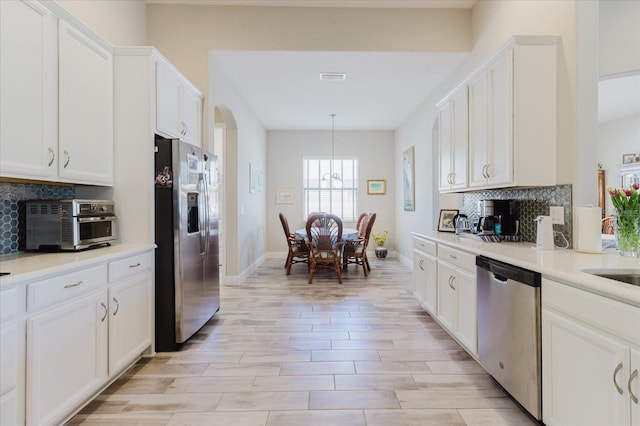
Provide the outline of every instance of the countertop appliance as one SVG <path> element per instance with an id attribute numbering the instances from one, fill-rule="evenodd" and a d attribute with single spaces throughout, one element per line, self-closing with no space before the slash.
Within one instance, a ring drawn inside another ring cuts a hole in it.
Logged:
<path id="1" fill-rule="evenodd" d="M 157 137 L 155 141 L 155 241 L 157 246 L 155 264 L 155 347 L 157 351 L 175 351 L 205 324 L 220 309 L 218 227 L 218 195 L 217 162 L 215 156 L 185 142 Z"/>
<path id="2" fill-rule="evenodd" d="M 479 361 L 483 368 L 521 405 L 537 420 L 542 419 L 541 380 L 541 329 L 540 320 L 541 303 L 540 298 L 541 274 L 482 256 L 476 256 L 477 280 L 478 348 Z"/>
<path id="3" fill-rule="evenodd" d="M 75 251 L 108 245 L 116 239 L 116 219 L 114 202 L 110 200 L 60 199 L 56 200 L 26 200 L 26 241 L 25 250 L 54 251 Z"/>
<path id="4" fill-rule="evenodd" d="M 519 241 L 516 237 L 520 235 L 519 222 L 519 204 L 517 200 L 501 200 L 496 199 L 492 200 L 478 200 L 478 212 L 479 218 L 477 232 L 492 233 L 496 230 L 496 224 L 500 224 L 500 234 L 502 238 L 511 241 Z"/>

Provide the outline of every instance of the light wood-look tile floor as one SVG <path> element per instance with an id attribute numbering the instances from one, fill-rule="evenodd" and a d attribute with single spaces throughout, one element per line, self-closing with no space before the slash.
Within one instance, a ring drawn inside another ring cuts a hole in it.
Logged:
<path id="1" fill-rule="evenodd" d="M 305 264 L 293 265 L 291 276 L 286 276 L 282 260 L 269 259 L 241 284 L 225 285 L 221 290 L 221 310 L 177 353 L 158 353 L 155 358 L 141 360 L 72 419 L 68 424 L 161 425 L 305 426 L 498 425 L 534 425 L 469 355 L 419 306 L 412 294 L 412 271 L 391 257 L 383 260 L 371 259 L 372 271 L 367 279 L 353 264 L 343 275 L 343 285 L 338 284 L 333 273 L 319 272 L 311 285 L 307 284 L 307 269 Z"/>

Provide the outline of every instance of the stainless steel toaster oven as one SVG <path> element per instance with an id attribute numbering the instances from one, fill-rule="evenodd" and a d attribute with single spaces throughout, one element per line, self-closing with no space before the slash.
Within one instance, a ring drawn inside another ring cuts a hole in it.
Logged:
<path id="1" fill-rule="evenodd" d="M 68 199 L 70 200 L 30 200 L 26 202 L 26 250 L 57 251 L 75 251 L 103 245 L 108 245 L 116 239 L 116 215 L 113 201 L 103 200 Z"/>

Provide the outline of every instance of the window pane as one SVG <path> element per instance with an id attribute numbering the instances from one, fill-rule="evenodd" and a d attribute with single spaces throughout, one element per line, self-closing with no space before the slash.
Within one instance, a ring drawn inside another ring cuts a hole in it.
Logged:
<path id="1" fill-rule="evenodd" d="M 303 160 L 304 213 L 305 217 L 310 213 L 318 211 L 329 212 L 337 215 L 345 221 L 352 221 L 356 219 L 358 186 L 357 173 L 357 159 L 336 159 L 332 160 L 324 158 L 308 158 Z"/>

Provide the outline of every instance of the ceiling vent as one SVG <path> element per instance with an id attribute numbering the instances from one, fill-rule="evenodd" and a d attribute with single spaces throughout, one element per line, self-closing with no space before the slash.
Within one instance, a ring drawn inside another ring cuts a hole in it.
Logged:
<path id="1" fill-rule="evenodd" d="M 343 81 L 347 78 L 345 73 L 335 73 L 323 72 L 325 73 L 320 73 L 320 80 L 323 81 Z"/>

